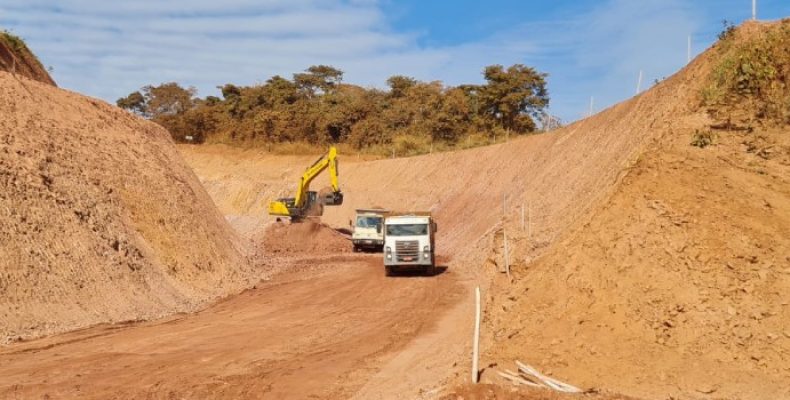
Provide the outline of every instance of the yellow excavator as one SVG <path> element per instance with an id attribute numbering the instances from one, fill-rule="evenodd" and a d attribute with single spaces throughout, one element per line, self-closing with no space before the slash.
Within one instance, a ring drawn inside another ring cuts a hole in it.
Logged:
<path id="1" fill-rule="evenodd" d="M 331 146 L 328 152 L 306 169 L 302 176 L 294 198 L 281 198 L 269 203 L 268 211 L 270 215 L 281 217 L 290 217 L 292 222 L 298 222 L 308 216 L 319 216 L 323 214 L 323 205 L 335 206 L 343 204 L 343 193 L 339 190 L 338 179 L 338 169 L 337 150 L 335 146 Z M 311 181 L 327 168 L 329 168 L 331 192 L 320 194 L 309 190 Z"/>

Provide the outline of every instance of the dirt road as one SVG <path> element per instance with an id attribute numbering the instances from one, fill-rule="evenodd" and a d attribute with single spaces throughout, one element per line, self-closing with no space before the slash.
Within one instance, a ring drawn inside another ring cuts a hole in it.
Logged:
<path id="1" fill-rule="evenodd" d="M 348 398 L 417 336 L 430 335 L 441 314 L 436 310 L 447 310 L 462 297 L 462 286 L 453 272 L 448 270 L 435 277 L 407 276 L 385 279 L 378 255 L 336 255 L 293 261 L 280 276 L 197 314 L 182 316 L 159 322 L 97 327 L 36 341 L 15 344 L 0 351 L 0 398 L 14 399 L 79 397 L 86 398 Z"/>

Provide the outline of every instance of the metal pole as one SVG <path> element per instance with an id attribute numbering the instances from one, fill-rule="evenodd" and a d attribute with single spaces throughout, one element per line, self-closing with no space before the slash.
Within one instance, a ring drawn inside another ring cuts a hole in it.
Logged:
<path id="1" fill-rule="evenodd" d="M 688 36 L 687 51 L 687 62 L 688 64 L 691 60 L 691 35 Z"/>
<path id="2" fill-rule="evenodd" d="M 478 285 L 475 290 L 475 321 L 473 343 L 472 375 L 472 382 L 476 384 L 479 379 L 479 371 L 478 367 L 479 347 L 480 325 L 481 314 L 480 293 L 480 289 Z"/>
<path id="3" fill-rule="evenodd" d="M 752 0 L 752 20 L 756 20 L 757 18 L 757 0 Z"/>
<path id="4" fill-rule="evenodd" d="M 639 70 L 638 79 L 636 90 L 636 94 L 638 95 L 639 94 L 641 90 L 641 86 L 643 77 L 643 71 L 641 70 Z"/>
<path id="5" fill-rule="evenodd" d="M 594 98 L 591 96 L 590 100 L 589 115 L 590 116 L 594 115 L 593 114 Z"/>

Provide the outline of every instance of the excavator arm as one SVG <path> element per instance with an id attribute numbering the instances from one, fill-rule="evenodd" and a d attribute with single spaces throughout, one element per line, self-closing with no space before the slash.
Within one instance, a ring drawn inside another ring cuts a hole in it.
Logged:
<path id="1" fill-rule="evenodd" d="M 269 204 L 269 215 L 292 217 L 292 221 L 297 221 L 309 215 L 322 215 L 324 205 L 341 205 L 343 201 L 343 195 L 339 188 L 337 152 L 336 147 L 332 146 L 327 153 L 306 169 L 302 176 L 294 198 L 282 198 Z M 319 199 L 316 192 L 309 190 L 311 182 L 326 169 L 329 169 L 331 192 Z"/>

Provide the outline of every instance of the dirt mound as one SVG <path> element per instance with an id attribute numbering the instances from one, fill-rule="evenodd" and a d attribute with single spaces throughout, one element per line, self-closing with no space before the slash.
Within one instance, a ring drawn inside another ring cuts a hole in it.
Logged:
<path id="1" fill-rule="evenodd" d="M 0 71 L 12 72 L 17 75 L 36 80 L 40 82 L 56 86 L 56 84 L 39 60 L 29 49 L 21 38 L 4 31 L 0 31 Z"/>
<path id="2" fill-rule="evenodd" d="M 644 398 L 784 398 L 790 394 L 790 305 L 787 296 L 790 284 L 790 126 L 761 126 L 755 123 L 750 130 L 715 128 L 717 111 L 692 96 L 689 111 L 672 115 L 670 128 L 661 129 L 604 204 L 577 222 L 574 228 L 542 258 L 530 263 L 532 243 L 524 235 L 512 234 L 515 284 L 500 276 L 491 291 L 487 332 L 492 338 L 488 358 L 505 364 L 519 358 L 583 387 L 601 387 Z M 699 83 L 686 89 L 690 94 L 702 94 L 709 76 L 720 68 L 721 45 L 716 46 L 682 72 L 631 103 L 643 101 L 696 75 Z M 765 32 L 787 31 L 787 22 L 771 24 L 750 24 L 735 33 L 737 41 L 751 41 L 749 48 L 759 48 Z M 713 143 L 706 146 L 698 141 L 699 132 L 713 132 Z M 506 225 L 511 232 L 518 232 L 517 222 Z M 495 242 L 499 260 L 501 256 L 501 238 Z M 614 131 L 621 130 L 621 122 L 609 126 Z M 664 98 L 655 107 L 677 99 Z"/>
<path id="3" fill-rule="evenodd" d="M 41 335 L 106 322 L 151 318 L 173 312 L 190 310 L 212 299 L 243 288 L 255 273 L 243 254 L 244 246 L 221 216 L 190 169 L 183 162 L 165 130 L 108 104 L 0 71 L 0 247 L 0 340 Z"/>
<path id="4" fill-rule="evenodd" d="M 309 219 L 301 223 L 278 222 L 269 226 L 264 234 L 263 245 L 264 251 L 273 255 L 317 255 L 343 253 L 350 252 L 352 248 L 349 238 L 324 224 Z"/>

